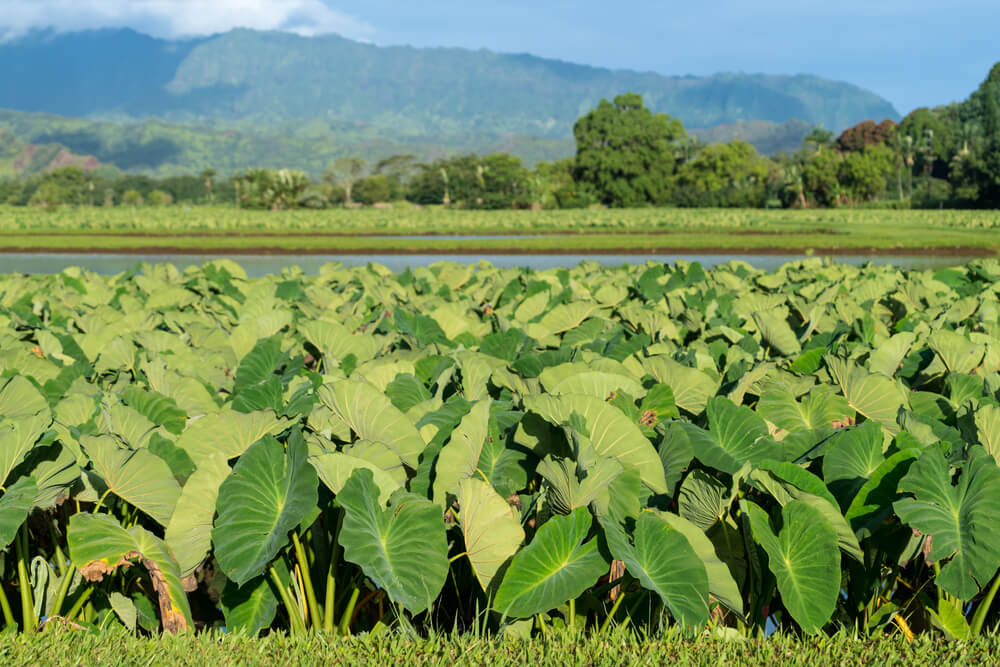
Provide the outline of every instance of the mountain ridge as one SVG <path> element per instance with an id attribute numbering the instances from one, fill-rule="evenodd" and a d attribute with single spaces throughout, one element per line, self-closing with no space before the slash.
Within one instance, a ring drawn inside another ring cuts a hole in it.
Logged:
<path id="1" fill-rule="evenodd" d="M 69 33 L 38 31 L 0 45 L 0 107 L 23 111 L 41 111 L 69 116 L 140 119 L 155 116 L 177 123 L 210 118 L 266 124 L 313 118 L 361 121 L 413 135 L 447 133 L 467 130 L 569 138 L 574 120 L 602 99 L 629 91 L 642 94 L 649 107 L 678 118 L 691 129 L 749 121 L 783 122 L 796 119 L 838 130 L 865 119 L 900 118 L 889 102 L 859 87 L 806 74 L 784 75 L 725 73 L 702 77 L 606 68 L 535 56 L 451 47 L 376 46 L 333 35 L 305 37 L 283 32 L 236 29 L 216 35 L 179 40 L 161 40 L 127 28 Z"/>

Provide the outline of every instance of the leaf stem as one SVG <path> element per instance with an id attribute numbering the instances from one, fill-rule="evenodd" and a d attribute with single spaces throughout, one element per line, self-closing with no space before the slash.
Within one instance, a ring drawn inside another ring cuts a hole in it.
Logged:
<path id="1" fill-rule="evenodd" d="M 350 632 L 350 625 L 354 610 L 357 603 L 360 592 L 359 588 L 355 586 L 345 609 L 341 617 L 339 628 L 339 633 L 345 636 L 349 636 Z"/>
<path id="2" fill-rule="evenodd" d="M 324 606 L 323 629 L 325 633 L 332 633 L 335 627 L 334 620 L 334 612 L 336 589 L 336 580 L 334 574 L 334 562 L 331 558 L 327 576 Z"/>
<path id="3" fill-rule="evenodd" d="M 56 595 L 50 607 L 48 616 L 58 616 L 76 572 L 74 565 L 69 565 L 64 571 L 62 580 Z"/>
<path id="4" fill-rule="evenodd" d="M 103 493 L 98 502 L 93 509 L 92 514 L 97 514 L 99 509 L 101 508 L 105 500 L 112 490 L 109 488 Z"/>
<path id="5" fill-rule="evenodd" d="M 622 603 L 626 595 L 625 591 L 621 591 L 618 596 L 615 602 L 600 628 L 599 634 L 605 633 L 618 609 Z"/>
<path id="6" fill-rule="evenodd" d="M 34 605 L 31 587 L 27 569 L 27 539 L 25 527 L 23 523 L 15 540 L 17 553 L 17 570 L 20 592 L 23 632 L 32 634 L 37 628 L 37 620 L 34 616 Z"/>
<path id="7" fill-rule="evenodd" d="M 970 628 L 970 634 L 977 637 L 981 632 L 984 623 L 989 610 L 1000 586 L 1000 572 L 994 578 L 991 586 L 986 596 L 980 603 L 973 616 Z"/>
<path id="8" fill-rule="evenodd" d="M 269 568 L 269 574 L 276 588 L 289 616 L 291 633 L 293 635 L 299 635 L 305 633 L 304 621 L 298 608 L 287 589 L 282 582 L 275 568 L 272 564 Z"/>
<path id="9" fill-rule="evenodd" d="M 64 617 L 68 620 L 73 620 L 86 603 L 94 591 L 94 587 L 90 586 L 83 591 L 80 596 Z"/>
<path id="10" fill-rule="evenodd" d="M 17 623 L 11 608 L 9 601 L 1 583 L 0 584 L 0 609 L 2 609 L 5 625 L 16 627 Z"/>
<path id="11" fill-rule="evenodd" d="M 318 603 L 313 586 L 310 568 L 305 550 L 302 545 L 297 531 L 292 532 L 292 538 L 301 576 L 301 578 L 309 611 L 312 616 L 312 625 L 319 628 L 323 620 L 323 612 Z"/>

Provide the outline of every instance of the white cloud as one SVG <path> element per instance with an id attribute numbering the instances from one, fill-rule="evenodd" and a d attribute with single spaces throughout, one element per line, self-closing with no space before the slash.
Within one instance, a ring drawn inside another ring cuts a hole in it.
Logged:
<path id="1" fill-rule="evenodd" d="M 309 36 L 318 34 L 337 33 L 350 38 L 368 40 L 374 35 L 374 29 L 364 22 L 330 7 L 322 0 L 0 0 L 0 40 L 13 38 L 35 28 L 49 28 L 59 31 L 69 31 L 113 27 L 128 27 L 154 36 L 167 38 L 224 32 L 237 27 L 265 30 L 280 30 Z"/>

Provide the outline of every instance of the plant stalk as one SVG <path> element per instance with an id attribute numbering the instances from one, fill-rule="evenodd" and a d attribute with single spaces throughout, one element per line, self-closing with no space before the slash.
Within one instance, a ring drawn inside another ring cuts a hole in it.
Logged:
<path id="1" fill-rule="evenodd" d="M 349 636 L 350 632 L 350 624 L 360 593 L 360 589 L 355 586 L 345 609 L 341 617 L 339 628 L 339 633 L 345 636 Z"/>
<path id="2" fill-rule="evenodd" d="M 80 596 L 64 617 L 68 620 L 73 620 L 81 610 L 89 599 L 95 589 L 92 585 L 83 591 Z"/>
<path id="3" fill-rule="evenodd" d="M 970 628 L 970 632 L 972 636 L 977 636 L 980 634 L 987 615 L 1000 586 L 1000 572 L 994 578 L 992 584 L 985 597 L 980 603 L 973 616 Z"/>
<path id="4" fill-rule="evenodd" d="M 15 618 L 5 591 L 4 591 L 2 583 L 0 583 L 0 609 L 2 609 L 5 625 L 6 626 L 11 626 L 16 627 L 17 622 Z"/>
<path id="5" fill-rule="evenodd" d="M 49 610 L 49 616 L 58 616 L 75 574 L 75 567 L 71 565 L 66 568 L 59 588 Z"/>
<path id="6" fill-rule="evenodd" d="M 619 594 L 615 602 L 600 628 L 599 634 L 605 633 L 609 626 L 615 614 L 622 603 L 626 595 L 627 594 L 623 591 L 619 593 Z"/>
<path id="7" fill-rule="evenodd" d="M 323 621 L 323 612 L 318 603 L 315 593 L 312 581 L 311 573 L 306 553 L 299 538 L 297 531 L 292 533 L 292 538 L 301 576 L 301 578 L 309 611 L 312 616 L 312 625 L 315 627 L 320 627 Z"/>
<path id="8" fill-rule="evenodd" d="M 37 628 L 37 620 L 34 616 L 34 605 L 27 565 L 27 538 L 25 526 L 23 524 L 15 541 L 17 550 L 17 572 L 18 576 L 22 609 L 22 617 L 23 633 L 33 633 Z"/>
<path id="9" fill-rule="evenodd" d="M 334 615 L 334 610 L 336 590 L 336 580 L 334 575 L 332 559 L 327 576 L 324 606 L 323 625 L 323 629 L 325 633 L 331 633 L 335 630 Z"/>
<path id="10" fill-rule="evenodd" d="M 290 621 L 290 628 L 293 635 L 305 634 L 305 627 L 304 622 L 298 608 L 287 589 L 281 581 L 280 577 L 272 564 L 269 568 L 269 574 L 288 613 Z"/>

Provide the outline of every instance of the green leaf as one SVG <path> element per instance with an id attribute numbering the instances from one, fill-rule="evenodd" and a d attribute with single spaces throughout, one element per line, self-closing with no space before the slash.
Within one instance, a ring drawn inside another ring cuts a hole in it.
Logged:
<path id="1" fill-rule="evenodd" d="M 896 501 L 892 506 L 903 523 L 932 537 L 928 560 L 937 561 L 951 557 L 950 561 L 942 567 L 935 581 L 941 589 L 963 600 L 970 600 L 991 580 L 1000 565 L 1000 470 L 991 456 L 982 447 L 974 446 L 969 453 L 969 458 L 959 475 L 957 483 L 953 485 L 949 464 L 938 447 L 927 448 L 899 484 L 899 491 L 914 496 Z"/>
<path id="2" fill-rule="evenodd" d="M 339 539 L 346 559 L 359 566 L 372 581 L 386 592 L 391 600 L 415 614 L 429 607 L 443 588 L 449 568 L 445 530 L 440 507 L 423 498 L 402 491 L 394 495 L 389 507 L 384 510 L 378 499 L 378 491 L 370 470 L 360 468 L 355 470 L 336 498 L 345 511 Z"/>
<path id="3" fill-rule="evenodd" d="M 241 455 L 253 444 L 267 435 L 276 435 L 287 428 L 289 422 L 277 418 L 273 411 L 243 413 L 227 410 L 215 415 L 208 415 L 193 422 L 181 435 L 176 445 L 185 450 L 195 463 L 217 455 L 230 459 Z"/>
<path id="4" fill-rule="evenodd" d="M 833 421 L 843 419 L 848 416 L 853 416 L 854 412 L 843 397 L 834 395 L 829 387 L 818 387 L 810 391 L 800 404 L 793 393 L 785 386 L 770 385 L 760 398 L 757 407 L 757 412 L 771 423 L 790 432 L 807 431 L 831 427 Z"/>
<path id="5" fill-rule="evenodd" d="M 112 493 L 146 513 L 160 524 L 166 527 L 182 492 L 167 464 L 160 458 L 145 449 L 132 450 L 121 446 L 115 437 L 107 435 L 95 436 L 82 436 L 80 441 L 91 460 L 94 472 L 101 478 Z"/>
<path id="6" fill-rule="evenodd" d="M 834 611 L 841 584 L 840 558 L 835 530 L 818 510 L 801 501 L 791 500 L 782 509 L 782 527 L 777 535 L 772 531 L 767 514 L 752 502 L 746 502 L 753 536 L 767 554 L 769 568 L 775 576 L 784 606 L 807 634 L 816 634 L 829 621 Z"/>
<path id="7" fill-rule="evenodd" d="M 477 402 L 452 432 L 449 441 L 440 451 L 435 466 L 436 475 L 433 487 L 433 499 L 442 506 L 446 501 L 446 494 L 455 490 L 461 480 L 471 477 L 475 472 L 486 440 L 488 436 L 490 413 L 490 399 Z"/>
<path id="8" fill-rule="evenodd" d="M 708 401 L 715 394 L 719 387 L 719 381 L 702 371 L 695 368 L 684 366 L 670 358 L 662 356 L 654 356 L 643 361 L 643 366 L 658 382 L 666 384 L 673 390 L 675 403 L 680 408 L 694 415 L 698 415 L 703 412 Z"/>
<path id="9" fill-rule="evenodd" d="M 183 432 L 187 417 L 186 413 L 178 407 L 174 400 L 156 392 L 143 390 L 135 386 L 129 386 L 121 396 L 129 405 L 155 424 L 162 426 L 169 432 L 178 435 Z"/>
<path id="10" fill-rule="evenodd" d="M 863 484 L 852 500 L 845 514 L 846 518 L 859 538 L 863 539 L 875 532 L 885 518 L 892 513 L 893 503 L 900 495 L 897 490 L 900 480 L 906 475 L 914 460 L 918 458 L 922 450 L 914 448 L 909 448 L 895 453 L 879 465 L 868 480 Z"/>
<path id="11" fill-rule="evenodd" d="M 743 602 L 738 585 L 728 567 L 718 556 L 714 546 L 705 533 L 694 524 L 679 516 L 666 512 L 657 512 L 658 516 L 683 535 L 701 560 L 704 566 L 708 579 L 708 592 L 713 596 L 724 606 L 738 614 L 743 615 Z"/>
<path id="12" fill-rule="evenodd" d="M 177 565 L 164 542 L 140 526 L 134 526 L 127 530 L 109 515 L 74 514 L 70 519 L 67 537 L 71 561 L 79 570 L 84 579 L 92 582 L 101 580 L 105 575 L 114 573 L 118 567 L 131 565 L 137 559 L 147 570 L 159 604 L 161 625 L 164 629 L 171 632 L 178 632 L 193 627 L 190 610 Z"/>
<path id="13" fill-rule="evenodd" d="M 738 406 L 725 397 L 714 397 L 708 401 L 706 408 L 709 426 L 708 432 L 688 423 L 680 424 L 689 438 L 695 455 L 702 463 L 732 475 L 748 462 L 754 463 L 777 456 L 778 445 L 766 437 L 768 433 L 767 425 L 761 417 L 745 406 Z"/>
<path id="14" fill-rule="evenodd" d="M 1000 462 L 1000 406 L 988 405 L 983 405 L 976 412 L 974 417 L 979 441 L 994 460 Z"/>
<path id="15" fill-rule="evenodd" d="M 23 524 L 32 508 L 37 494 L 37 486 L 33 477 L 21 477 L 6 489 L 4 493 L 0 498 L 0 551 L 4 550 L 13 540 L 19 528 Z"/>
<path id="16" fill-rule="evenodd" d="M 51 418 L 47 411 L 30 416 L 0 420 L 0 485 L 6 484 L 7 478 L 12 470 L 21 463 L 47 429 L 51 423 Z"/>
<path id="17" fill-rule="evenodd" d="M 216 518 L 212 532 L 215 555 L 225 575 L 240 585 L 261 574 L 278 552 L 288 541 L 288 534 L 317 506 L 317 473 L 306 459 L 305 444 L 291 440 L 286 449 L 272 437 L 266 437 L 253 445 L 240 457 L 231 475 L 219 486 Z"/>
<path id="18" fill-rule="evenodd" d="M 550 610 L 578 597 L 607 571 L 608 565 L 600 553 L 596 539 L 583 543 L 593 522 L 587 508 L 578 508 L 572 514 L 555 516 L 542 525 L 531 542 L 514 556 L 494 599 L 493 609 L 506 616 L 526 618 Z"/>
<path id="19" fill-rule="evenodd" d="M 133 601 L 129 598 L 114 590 L 109 596 L 109 601 L 113 610 L 123 624 L 130 632 L 135 630 L 136 625 L 138 618 L 138 611 Z"/>
<path id="20" fill-rule="evenodd" d="M 667 493 L 664 470 L 657 452 L 635 423 L 629 420 L 621 411 L 599 399 L 590 396 L 569 394 L 557 397 L 545 395 L 524 397 L 525 408 L 534 412 L 552 424 L 560 426 L 573 424 L 571 418 L 574 414 L 583 418 L 589 433 L 582 433 L 579 428 L 569 427 L 588 443 L 597 455 L 616 459 L 624 468 L 638 470 L 644 484 L 656 493 Z"/>
<path id="21" fill-rule="evenodd" d="M 345 380 L 322 386 L 318 392 L 320 400 L 350 426 L 360 439 L 383 443 L 395 452 L 406 465 L 412 469 L 417 468 L 419 456 L 426 445 L 413 423 L 400 411 L 391 402 L 382 392 L 366 382 L 353 380 Z"/>
<path id="22" fill-rule="evenodd" d="M 801 345 L 784 317 L 777 312 L 768 311 L 766 312 L 754 312 L 753 317 L 759 329 L 764 342 L 777 351 L 780 355 L 788 357 L 800 354 L 801 350 Z"/>
<path id="23" fill-rule="evenodd" d="M 179 563 L 182 577 L 190 575 L 204 560 L 211 548 L 211 534 L 220 485 L 232 471 L 224 457 L 218 456 L 204 460 L 194 473 L 190 476 L 181 491 L 180 496 L 165 531 L 165 541 Z"/>
<path id="24" fill-rule="evenodd" d="M 273 590 L 269 577 L 265 575 L 254 578 L 240 586 L 231 581 L 227 581 L 222 593 L 220 601 L 226 623 L 226 633 L 244 633 L 249 636 L 255 636 L 262 630 L 270 626 L 274 619 L 277 611 L 278 599 Z"/>
<path id="25" fill-rule="evenodd" d="M 524 533 L 517 515 L 512 507 L 488 484 L 473 478 L 462 479 L 458 486 L 457 497 L 460 510 L 459 521 L 463 533 L 467 554 L 475 575 L 484 591 L 488 589 L 496 573 L 519 548 L 524 539 Z"/>
<path id="26" fill-rule="evenodd" d="M 833 378 L 840 386 L 845 397 L 851 407 L 869 419 L 879 423 L 892 433 L 898 433 L 897 415 L 900 408 L 906 406 L 906 397 L 894 381 L 882 375 L 871 374 L 850 362 L 827 356 L 826 362 Z"/>
<path id="27" fill-rule="evenodd" d="M 627 571 L 637 578 L 643 587 L 656 593 L 681 625 L 694 627 L 707 623 L 709 608 L 708 604 L 709 586 L 705 565 L 684 534 L 672 527 L 670 523 L 653 512 L 642 512 L 636 524 L 634 535 L 634 546 L 620 540 L 611 543 L 613 556 L 624 562 Z"/>
<path id="28" fill-rule="evenodd" d="M 985 346 L 974 343 L 964 335 L 948 329 L 937 329 L 929 337 L 928 344 L 939 356 L 949 371 L 960 374 L 967 374 L 972 372 L 982 361 L 985 350 Z"/>
<path id="29" fill-rule="evenodd" d="M 705 532 L 725 515 L 729 502 L 729 487 L 702 469 L 695 469 L 682 482 L 677 499 L 678 514 Z"/>

